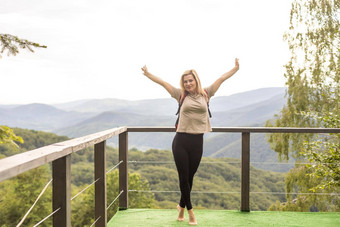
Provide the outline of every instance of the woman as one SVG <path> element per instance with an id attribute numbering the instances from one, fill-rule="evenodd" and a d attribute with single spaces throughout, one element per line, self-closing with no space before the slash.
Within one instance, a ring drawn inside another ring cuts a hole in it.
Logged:
<path id="1" fill-rule="evenodd" d="M 170 94 L 174 98 L 179 102 L 180 106 L 178 127 L 177 127 L 175 136 L 172 145 L 173 154 L 177 169 L 179 178 L 181 196 L 180 203 L 176 206 L 179 213 L 177 220 L 180 221 L 184 221 L 184 212 L 186 207 L 188 212 L 190 225 L 198 225 L 194 215 L 190 197 L 190 193 L 192 188 L 194 174 L 195 174 L 200 163 L 203 151 L 203 133 L 212 131 L 209 119 L 208 108 L 209 99 L 213 96 L 223 82 L 237 72 L 239 68 L 238 58 L 236 58 L 234 68 L 220 77 L 210 86 L 204 89 L 202 88 L 200 80 L 195 70 L 186 70 L 181 77 L 180 84 L 180 89 L 174 87 L 168 83 L 148 72 L 146 65 L 142 68 L 143 74 L 156 83 L 164 87 Z"/>

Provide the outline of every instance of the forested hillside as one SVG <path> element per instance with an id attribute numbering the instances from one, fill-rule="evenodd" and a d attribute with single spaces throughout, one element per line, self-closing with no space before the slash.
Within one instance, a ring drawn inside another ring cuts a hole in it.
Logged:
<path id="1" fill-rule="evenodd" d="M 154 149 L 143 152 L 133 148 L 129 153 L 129 171 L 130 207 L 174 208 L 178 202 L 179 196 L 178 178 L 171 151 Z M 228 158 L 204 158 L 196 176 L 193 189 L 193 202 L 197 208 L 222 209 L 240 209 L 240 160 Z M 0 184 L 0 195 L 2 199 L 0 203 L 1 225 L 8 223 L 14 224 L 19 221 L 31 205 L 44 186 L 51 177 L 50 166 L 46 165 L 23 174 L 10 180 L 5 181 Z M 92 147 L 72 154 L 72 196 L 94 181 L 93 152 Z M 15 133 L 24 138 L 25 142 L 18 151 L 14 151 L 5 146 L 0 146 L 0 155 L 3 157 L 67 139 L 50 133 L 14 128 Z M 265 171 L 251 167 L 251 183 L 250 187 L 252 192 L 284 192 L 284 174 Z M 87 191 L 72 201 L 73 214 L 72 218 L 73 226 L 83 226 L 93 221 L 93 186 Z M 274 202 L 284 200 L 284 195 L 260 194 L 251 194 L 251 210 L 267 210 Z M 27 223 L 36 223 L 51 212 L 51 188 L 38 204 L 38 208 L 33 210 Z M 117 171 L 111 171 L 108 176 L 108 203 L 110 203 L 118 193 L 118 176 Z M 118 163 L 118 150 L 107 146 L 107 166 L 108 170 Z M 115 204 L 109 212 L 111 216 L 117 208 Z M 173 191 L 171 192 L 160 192 L 162 191 Z"/>
<path id="2" fill-rule="evenodd" d="M 41 104 L 15 105 L 0 105 L 0 118 L 3 124 L 8 126 L 53 132 L 59 135 L 64 135 L 68 137 L 77 137 L 119 126 L 173 126 L 176 119 L 175 113 L 177 109 L 177 103 L 173 98 L 166 99 L 155 99 L 133 101 L 114 99 L 82 100 L 52 105 Z M 274 88 L 264 88 L 226 96 L 211 97 L 210 106 L 213 116 L 210 121 L 213 127 L 261 126 L 283 107 L 285 88 L 276 87 Z M 206 133 L 204 142 L 205 146 L 203 156 L 208 157 L 222 157 L 239 158 L 240 152 L 240 137 L 229 133 L 222 135 L 211 133 Z M 149 149 L 171 150 L 173 133 L 129 133 L 129 147 L 145 151 Z M 252 134 L 251 143 L 252 162 L 277 162 L 276 153 L 271 150 L 263 134 Z M 287 171 L 291 167 L 283 164 L 279 168 L 267 164 L 263 165 L 255 164 L 256 167 L 266 170 Z M 108 146 L 117 147 L 117 140 L 108 140 Z"/>

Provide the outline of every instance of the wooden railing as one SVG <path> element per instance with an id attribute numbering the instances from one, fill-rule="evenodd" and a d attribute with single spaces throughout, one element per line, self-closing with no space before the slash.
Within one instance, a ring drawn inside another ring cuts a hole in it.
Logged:
<path id="1" fill-rule="evenodd" d="M 95 175 L 96 182 L 95 185 L 95 214 L 96 226 L 106 226 L 107 221 L 106 182 L 106 159 L 105 150 L 106 140 L 114 136 L 119 136 L 119 160 L 121 164 L 119 166 L 119 191 L 122 192 L 119 198 L 119 209 L 128 209 L 128 132 L 175 132 L 174 127 L 119 127 L 78 138 L 54 144 L 5 158 L 0 160 L 0 182 L 18 175 L 36 167 L 52 162 L 52 174 L 53 182 L 52 197 L 53 211 L 59 210 L 53 216 L 53 226 L 71 226 L 71 154 L 80 150 L 94 145 L 95 159 L 94 157 Z M 333 129 L 319 128 L 283 128 L 261 127 L 215 127 L 212 132 L 231 133 L 242 133 L 241 180 L 241 199 L 240 210 L 246 212 L 250 212 L 249 203 L 250 162 L 250 133 L 340 133 L 340 128 Z"/>

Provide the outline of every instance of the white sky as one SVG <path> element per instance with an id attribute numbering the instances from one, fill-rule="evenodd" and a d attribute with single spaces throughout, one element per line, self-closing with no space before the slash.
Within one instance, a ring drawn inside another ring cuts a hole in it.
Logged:
<path id="1" fill-rule="evenodd" d="M 240 71 L 222 85 L 216 95 L 221 96 L 264 87 L 283 87 L 285 83 L 283 66 L 288 60 L 288 47 L 283 40 L 283 33 L 288 30 L 291 0 L 116 0 L 0 0 L 0 33 L 7 33 L 48 46 L 48 49 L 36 49 L 35 54 L 23 50 L 15 57 L 4 54 L 0 62 L 0 104 L 20 104 L 36 102 L 47 103 L 57 103 L 92 98 L 117 98 L 133 100 L 170 97 L 166 91 L 143 76 L 140 69 L 145 63 L 150 72 L 162 78 L 175 86 L 179 86 L 180 75 L 187 69 L 196 69 L 204 86 L 209 85 L 223 73 L 234 67 L 234 57 L 240 58 Z"/>

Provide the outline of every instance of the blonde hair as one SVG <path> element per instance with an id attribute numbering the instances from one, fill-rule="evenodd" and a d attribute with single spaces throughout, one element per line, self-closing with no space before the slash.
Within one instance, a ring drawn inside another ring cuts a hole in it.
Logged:
<path id="1" fill-rule="evenodd" d="M 196 93 L 201 95 L 208 99 L 207 95 L 203 88 L 202 89 L 201 83 L 199 77 L 197 73 L 194 69 L 190 69 L 192 70 L 187 70 L 182 74 L 180 82 L 180 86 L 182 91 L 182 95 L 183 95 L 187 92 L 184 87 L 184 76 L 191 75 L 192 75 L 196 82 Z"/>

